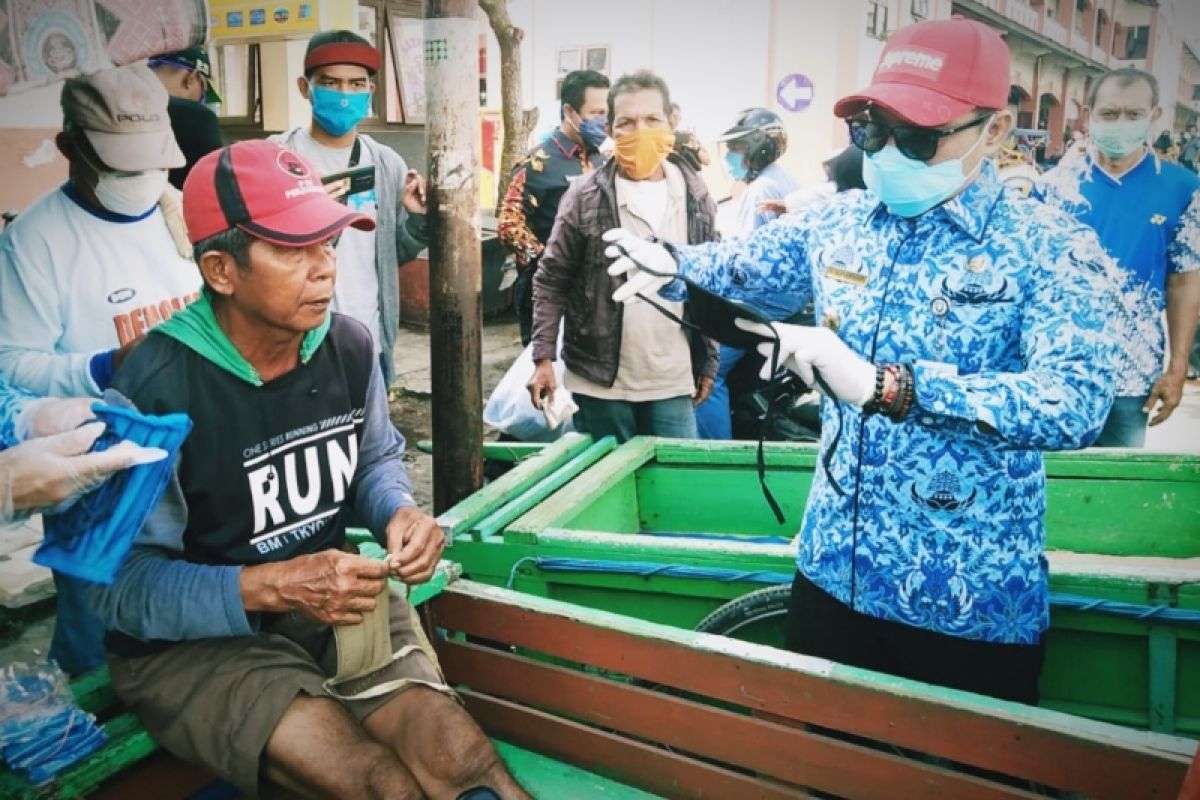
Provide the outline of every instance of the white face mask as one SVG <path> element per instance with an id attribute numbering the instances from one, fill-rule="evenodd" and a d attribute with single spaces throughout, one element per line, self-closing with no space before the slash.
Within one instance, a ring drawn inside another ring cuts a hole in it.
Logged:
<path id="1" fill-rule="evenodd" d="M 164 170 L 149 170 L 144 172 L 119 175 L 108 173 L 100 173 L 95 190 L 96 198 L 104 208 L 111 212 L 126 216 L 140 216 L 150 209 L 159 201 L 168 182 L 168 172 Z"/>

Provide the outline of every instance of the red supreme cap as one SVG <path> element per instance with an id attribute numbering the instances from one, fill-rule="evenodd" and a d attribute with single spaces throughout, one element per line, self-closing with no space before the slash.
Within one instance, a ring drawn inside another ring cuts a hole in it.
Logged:
<path id="1" fill-rule="evenodd" d="M 834 114 L 844 118 L 860 111 L 869 104 L 877 105 L 913 124 L 925 127 L 944 125 L 975 108 L 1002 109 L 1007 106 L 1010 84 L 1010 57 L 1007 45 L 995 30 L 980 22 L 957 17 L 948 20 L 926 21 L 900 28 L 888 39 L 870 84 L 865 90 L 841 99 L 835 104 Z"/>
<path id="2" fill-rule="evenodd" d="M 194 244 L 235 227 L 255 237 L 283 247 L 301 247 L 324 241 L 349 226 L 368 231 L 375 229 L 375 221 L 369 216 L 353 211 L 329 197 L 313 169 L 297 154 L 269 140 L 246 140 L 210 153 L 195 164 L 183 186 L 183 210 L 190 241 Z"/>

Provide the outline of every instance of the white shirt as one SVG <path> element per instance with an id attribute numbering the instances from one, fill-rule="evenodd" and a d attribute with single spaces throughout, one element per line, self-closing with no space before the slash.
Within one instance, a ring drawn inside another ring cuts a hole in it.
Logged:
<path id="1" fill-rule="evenodd" d="M 632 181 L 617 175 L 616 180 L 617 196 L 627 205 L 630 211 L 640 217 L 652 231 L 658 232 L 662 227 L 669 200 L 669 183 L 667 179 L 657 180 Z"/>
<path id="2" fill-rule="evenodd" d="M 345 228 L 336 246 L 337 270 L 332 308 L 365 324 L 371 333 L 376 353 L 381 352 L 380 338 L 381 318 L 378 276 L 376 272 L 375 231 L 362 231 L 352 228 Z M 347 170 L 352 148 L 332 148 L 316 141 L 307 129 L 300 129 L 290 144 L 323 175 Z M 372 217 L 376 216 L 376 189 L 344 197 L 348 206 Z M 358 166 L 366 166 L 372 163 L 368 149 L 362 146 Z"/>
<path id="3" fill-rule="evenodd" d="M 721 229 L 722 235 L 728 237 L 747 236 L 757 228 L 773 220 L 777 215 L 771 212 L 760 211 L 759 206 L 766 200 L 783 200 L 791 193 L 799 189 L 798 183 L 776 163 L 772 163 L 762 170 L 739 197 L 729 229 Z"/>
<path id="4" fill-rule="evenodd" d="M 681 327 L 644 300 L 636 298 L 625 304 L 622 315 L 622 330 L 617 374 L 611 387 L 604 387 L 567 369 L 564 382 L 569 391 L 601 399 L 643 402 L 691 395 L 694 387 L 689 343 Z M 665 162 L 666 179 L 657 181 L 631 181 L 618 177 L 616 181 L 616 194 L 620 225 L 640 236 L 656 235 L 682 244 L 687 241 L 686 183 L 677 166 Z M 683 303 L 654 297 L 655 302 L 679 316 L 683 315 Z"/>
<path id="5" fill-rule="evenodd" d="M 0 237 L 0 371 L 8 380 L 38 394 L 62 396 L 98 395 L 100 391 L 90 375 L 90 360 L 94 354 L 116 348 L 136 338 L 196 298 L 202 282 L 194 262 L 180 256 L 158 206 L 147 216 L 134 221 L 82 207 L 60 187 L 34 202 Z"/>

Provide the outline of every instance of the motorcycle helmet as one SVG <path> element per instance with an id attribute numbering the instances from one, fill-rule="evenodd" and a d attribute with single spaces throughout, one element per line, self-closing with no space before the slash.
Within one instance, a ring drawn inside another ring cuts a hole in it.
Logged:
<path id="1" fill-rule="evenodd" d="M 780 158 L 786 152 L 787 136 L 783 121 L 779 115 L 765 108 L 750 108 L 739 112 L 733 126 L 726 130 L 716 141 L 728 144 L 736 142 L 740 150 L 744 147 L 744 164 L 747 171 L 746 181 L 754 180 L 766 167 Z"/>

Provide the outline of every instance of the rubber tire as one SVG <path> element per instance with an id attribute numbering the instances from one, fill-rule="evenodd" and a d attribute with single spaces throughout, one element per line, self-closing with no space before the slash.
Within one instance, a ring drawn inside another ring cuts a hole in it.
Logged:
<path id="1" fill-rule="evenodd" d="M 786 616 L 791 600 L 791 583 L 768 586 L 748 593 L 719 607 L 699 622 L 695 627 L 696 631 L 736 637 L 737 632 L 748 625 L 778 616 Z"/>

